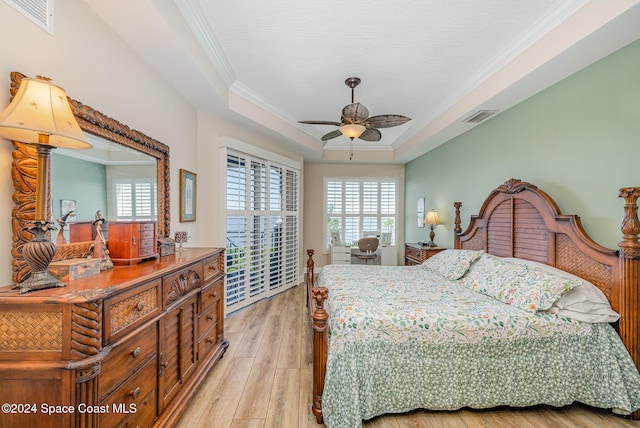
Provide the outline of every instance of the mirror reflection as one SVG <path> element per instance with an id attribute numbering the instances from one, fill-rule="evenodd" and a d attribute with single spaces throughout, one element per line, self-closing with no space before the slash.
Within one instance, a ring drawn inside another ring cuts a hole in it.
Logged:
<path id="1" fill-rule="evenodd" d="M 52 231 L 52 240 L 59 242 L 60 225 L 66 223 L 63 229 L 64 242 L 68 243 L 85 241 L 94 239 L 92 225 L 97 213 L 106 220 L 105 237 L 108 237 L 108 224 L 115 221 L 148 220 L 158 220 L 156 158 L 124 146 L 87 133 L 93 148 L 87 151 L 56 149 L 51 153 L 51 210 L 54 223 L 58 220 L 58 231 Z"/>

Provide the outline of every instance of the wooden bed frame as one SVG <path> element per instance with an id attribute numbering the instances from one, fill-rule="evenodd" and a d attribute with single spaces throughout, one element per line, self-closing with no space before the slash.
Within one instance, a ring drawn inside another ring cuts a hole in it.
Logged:
<path id="1" fill-rule="evenodd" d="M 576 275 L 591 282 L 601 289 L 609 300 L 613 309 L 620 314 L 620 319 L 614 325 L 637 367 L 640 367 L 640 321 L 639 316 L 640 294 L 640 228 L 637 200 L 640 196 L 640 187 L 621 188 L 619 196 L 626 201 L 621 229 L 623 234 L 618 250 L 607 249 L 594 242 L 584 231 L 579 217 L 575 215 L 563 215 L 554 201 L 544 192 L 533 185 L 516 179 L 511 179 L 491 192 L 483 204 L 478 215 L 472 216 L 469 226 L 462 233 L 460 215 L 461 202 L 455 202 L 455 225 L 454 248 L 481 250 L 499 256 L 521 258 L 545 263 Z M 318 423 L 322 423 L 322 398 L 328 349 L 328 314 L 324 308 L 324 303 L 328 296 L 328 290 L 323 287 L 313 287 L 314 277 L 313 250 L 309 248 L 307 266 L 307 303 L 309 310 L 313 348 L 313 396 L 312 411 Z M 631 419 L 640 420 L 640 410 L 630 415 Z"/>

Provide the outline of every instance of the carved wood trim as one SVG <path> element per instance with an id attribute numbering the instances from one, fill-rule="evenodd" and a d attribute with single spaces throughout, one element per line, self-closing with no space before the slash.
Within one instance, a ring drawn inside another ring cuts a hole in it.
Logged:
<path id="1" fill-rule="evenodd" d="M 157 237 L 165 237 L 170 235 L 170 180 L 169 147 L 139 131 L 134 130 L 114 119 L 78 101 L 69 98 L 70 104 L 80 126 L 84 131 L 147 154 L 157 159 L 158 220 L 157 225 Z M 15 206 L 12 212 L 12 229 L 13 233 L 12 246 L 12 280 L 17 283 L 21 282 L 30 275 L 30 270 L 22 256 L 22 246 L 32 238 L 32 233 L 23 230 L 27 221 L 35 219 L 36 151 L 32 146 L 14 142 L 13 146 L 12 177 L 14 188 L 13 198 Z M 26 76 L 18 72 L 10 72 L 10 87 L 11 99 L 16 93 L 22 80 Z M 52 205 L 47 201 L 47 210 Z M 46 216 L 51 217 L 49 211 Z"/>
<path id="2" fill-rule="evenodd" d="M 93 301 L 92 302 L 80 303 L 72 306 L 71 326 L 71 349 L 74 359 L 82 359 L 99 354 L 102 347 L 102 301 Z"/>
<path id="3" fill-rule="evenodd" d="M 202 282 L 200 276 L 197 272 L 190 270 L 186 271 L 188 272 L 184 272 L 179 275 L 171 286 L 171 287 L 167 295 L 167 305 L 175 301 L 179 300 L 182 296 L 186 294 L 192 290 L 200 287 Z"/>

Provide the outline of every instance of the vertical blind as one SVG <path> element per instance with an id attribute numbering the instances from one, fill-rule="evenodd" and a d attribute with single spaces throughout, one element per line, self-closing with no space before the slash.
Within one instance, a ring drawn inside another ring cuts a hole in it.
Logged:
<path id="1" fill-rule="evenodd" d="M 227 236 L 226 279 L 226 305 L 228 311 L 234 311 L 297 284 L 299 272 L 298 244 L 299 240 L 298 220 L 299 182 L 299 171 L 267 160 L 259 159 L 243 153 L 228 151 L 226 165 L 227 214 L 226 219 Z"/>

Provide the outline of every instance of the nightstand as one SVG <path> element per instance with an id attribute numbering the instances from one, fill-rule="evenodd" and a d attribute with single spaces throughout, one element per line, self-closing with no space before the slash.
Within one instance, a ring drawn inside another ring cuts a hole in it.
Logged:
<path id="1" fill-rule="evenodd" d="M 423 245 L 416 243 L 405 243 L 405 264 L 407 266 L 420 264 L 434 255 L 446 249 L 445 248 L 437 247 L 431 247 Z"/>
<path id="2" fill-rule="evenodd" d="M 335 245 L 331 245 L 329 248 L 329 264 L 351 264 L 351 249 L 349 246 Z"/>

